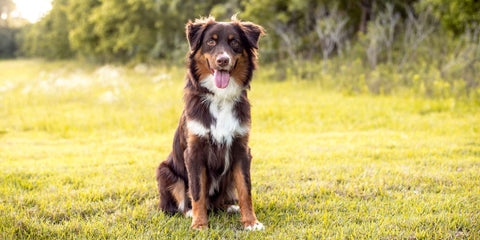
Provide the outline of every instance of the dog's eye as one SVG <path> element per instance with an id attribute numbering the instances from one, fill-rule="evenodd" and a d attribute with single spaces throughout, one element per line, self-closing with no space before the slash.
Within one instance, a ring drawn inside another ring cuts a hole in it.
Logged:
<path id="1" fill-rule="evenodd" d="M 211 46 L 215 46 L 216 45 L 216 41 L 212 39 L 211 39 L 207 41 L 207 45 Z"/>
<path id="2" fill-rule="evenodd" d="M 239 42 L 236 40 L 232 40 L 230 43 L 230 44 L 232 47 L 236 47 L 239 46 Z"/>

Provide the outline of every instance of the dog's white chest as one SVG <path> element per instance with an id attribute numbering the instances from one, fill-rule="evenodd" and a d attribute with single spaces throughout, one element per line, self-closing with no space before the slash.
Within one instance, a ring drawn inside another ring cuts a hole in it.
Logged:
<path id="1" fill-rule="evenodd" d="M 222 100 L 212 99 L 210 103 L 210 113 L 215 120 L 212 123 L 210 127 L 211 135 L 212 139 L 218 144 L 224 144 L 230 146 L 235 136 L 242 136 L 246 134 L 248 130 L 246 127 L 242 126 L 237 117 L 234 110 L 235 101 Z"/>
<path id="2" fill-rule="evenodd" d="M 187 120 L 187 127 L 189 132 L 201 137 L 210 137 L 215 143 L 229 147 L 231 146 L 233 139 L 237 136 L 243 136 L 249 132 L 249 125 L 241 123 L 237 117 L 234 109 L 236 101 L 220 100 L 210 97 L 209 97 L 204 100 L 209 102 L 209 112 L 212 117 L 212 121 L 210 126 L 206 126 L 202 123 L 196 120 Z"/>

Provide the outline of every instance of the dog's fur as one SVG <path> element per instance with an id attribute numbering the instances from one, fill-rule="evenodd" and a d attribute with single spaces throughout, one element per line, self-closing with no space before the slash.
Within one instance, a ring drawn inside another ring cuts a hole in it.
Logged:
<path id="1" fill-rule="evenodd" d="M 216 22 L 213 16 L 189 22 L 186 27 L 186 33 L 190 47 L 187 63 L 188 69 L 184 91 L 184 108 L 173 141 L 173 150 L 159 166 L 156 171 L 160 201 L 159 206 L 164 212 L 172 214 L 179 212 L 193 217 L 191 228 L 200 229 L 207 228 L 207 209 L 216 210 L 238 210 L 234 204 L 238 201 L 241 214 L 241 220 L 246 229 L 255 230 L 263 229 L 263 225 L 257 220 L 252 206 L 250 168 L 252 157 L 248 145 L 249 133 L 251 124 L 250 105 L 247 96 L 256 62 L 259 37 L 264 34 L 263 28 L 250 22 L 243 22 L 232 18 L 232 22 Z"/>

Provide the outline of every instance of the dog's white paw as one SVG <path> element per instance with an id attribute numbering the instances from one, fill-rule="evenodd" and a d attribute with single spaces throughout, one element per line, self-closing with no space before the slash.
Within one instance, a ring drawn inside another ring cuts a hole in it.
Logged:
<path id="1" fill-rule="evenodd" d="M 261 223 L 257 221 L 254 225 L 249 226 L 245 227 L 245 230 L 252 231 L 260 231 L 265 229 L 264 225 Z"/>
<path id="2" fill-rule="evenodd" d="M 185 213 L 185 216 L 190 218 L 193 217 L 193 214 L 191 209 L 189 210 Z"/>
<path id="3" fill-rule="evenodd" d="M 240 207 L 237 205 L 231 205 L 227 208 L 226 212 L 229 213 L 236 213 L 240 212 Z"/>

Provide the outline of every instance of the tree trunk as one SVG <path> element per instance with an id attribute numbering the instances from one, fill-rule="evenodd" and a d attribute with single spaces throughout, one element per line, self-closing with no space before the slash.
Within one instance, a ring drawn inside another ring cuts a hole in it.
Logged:
<path id="1" fill-rule="evenodd" d="M 371 18 L 372 4 L 373 6 L 372 1 L 375 1 L 373 0 L 361 0 L 359 4 L 361 8 L 362 12 L 361 16 L 361 20 L 359 28 L 359 30 L 365 34 L 366 34 L 367 30 L 367 25 Z"/>

